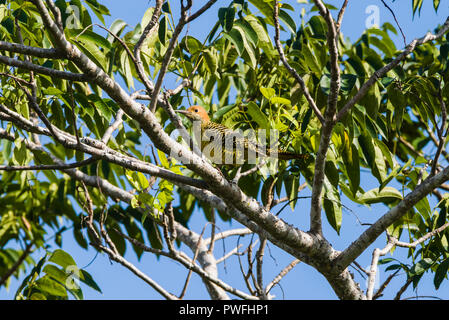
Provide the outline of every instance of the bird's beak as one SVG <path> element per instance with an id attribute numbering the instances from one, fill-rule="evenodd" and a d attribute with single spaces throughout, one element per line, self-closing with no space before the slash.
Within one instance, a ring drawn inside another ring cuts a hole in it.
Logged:
<path id="1" fill-rule="evenodd" d="M 180 113 L 186 115 L 190 114 L 189 113 L 189 111 L 185 110 L 175 110 L 176 113 Z"/>

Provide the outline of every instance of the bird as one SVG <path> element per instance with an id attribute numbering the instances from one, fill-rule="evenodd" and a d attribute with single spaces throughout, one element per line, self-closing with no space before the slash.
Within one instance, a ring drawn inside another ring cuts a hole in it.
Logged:
<path id="1" fill-rule="evenodd" d="M 235 131 L 219 123 L 212 122 L 207 112 L 202 106 L 194 105 L 185 110 L 176 110 L 176 112 L 186 116 L 191 122 L 200 124 L 199 128 L 202 132 L 195 132 L 201 140 L 201 150 L 205 156 L 211 160 L 215 164 L 238 165 L 248 161 L 251 156 L 256 157 L 258 156 L 263 158 L 268 157 L 283 160 L 292 160 L 294 159 L 307 160 L 309 156 L 308 154 L 298 154 L 282 150 L 278 148 L 264 147 L 252 141 Z M 216 154 L 215 151 L 217 151 L 222 154 Z"/>

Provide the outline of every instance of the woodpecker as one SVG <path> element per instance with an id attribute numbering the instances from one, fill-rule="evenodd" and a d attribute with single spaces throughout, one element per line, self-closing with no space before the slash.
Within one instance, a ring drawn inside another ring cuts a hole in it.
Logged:
<path id="1" fill-rule="evenodd" d="M 200 125 L 201 150 L 211 161 L 216 163 L 222 161 L 218 164 L 227 164 L 236 165 L 239 160 L 248 161 L 248 156 L 270 157 L 285 160 L 300 159 L 305 160 L 310 156 L 306 154 L 298 154 L 268 147 L 264 148 L 256 143 L 249 140 L 245 137 L 236 133 L 235 131 L 221 124 L 217 123 L 211 121 L 206 110 L 201 106 L 196 105 L 190 107 L 186 110 L 176 110 L 176 112 L 184 115 L 192 122 L 198 121 Z M 214 155 L 215 150 L 221 150 L 222 155 Z M 229 162 L 230 158 L 232 162 Z"/>

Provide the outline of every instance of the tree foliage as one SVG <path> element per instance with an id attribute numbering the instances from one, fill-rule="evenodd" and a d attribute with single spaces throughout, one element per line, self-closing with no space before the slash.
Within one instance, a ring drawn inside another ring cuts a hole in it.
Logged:
<path id="1" fill-rule="evenodd" d="M 382 233 L 390 249 L 407 250 L 409 258 L 403 262 L 389 257 L 378 261 L 390 275 L 404 270 L 407 283 L 417 287 L 424 273 L 433 272 L 436 290 L 447 278 L 449 264 L 448 191 L 447 117 L 446 104 L 449 100 L 448 22 L 434 30 L 434 37 L 418 39 L 402 50 L 390 38 L 398 31 L 389 23 L 367 30 L 353 43 L 340 34 L 337 16 L 345 10 L 311 0 L 301 14 L 286 1 L 275 11 L 275 1 L 232 0 L 227 7 L 207 7 L 216 1 L 207 1 L 202 8 L 216 11 L 217 20 L 209 23 L 209 33 L 203 40 L 181 30 L 203 12 L 189 12 L 191 1 L 159 2 L 145 12 L 135 27 L 120 19 L 105 27 L 108 8 L 96 0 L 44 1 L 0 1 L 0 83 L 1 87 L 0 106 L 0 284 L 7 287 L 12 276 L 23 281 L 16 294 L 16 299 L 83 299 L 81 288 L 68 284 L 75 270 L 82 283 L 100 291 L 92 276 L 78 267 L 69 254 L 59 249 L 61 234 L 70 232 L 80 247 L 93 246 L 127 268 L 123 255 L 131 248 L 139 257 L 147 251 L 183 263 L 199 257 L 216 262 L 214 253 L 198 243 L 202 226 L 189 225 L 192 214 L 202 211 L 210 222 L 235 220 L 247 227 L 240 234 L 254 233 L 260 237 L 259 258 L 267 240 L 324 274 L 340 298 L 373 298 L 374 292 L 362 292 L 346 269 Z M 310 160 L 279 161 L 277 173 L 247 164 L 239 168 L 225 168 L 224 176 L 208 164 L 185 164 L 171 155 L 178 143 L 168 135 L 188 125 L 172 112 L 193 104 L 205 106 L 213 120 L 234 129 L 275 129 L 280 133 L 280 145 L 293 152 L 310 154 Z M 342 252 L 336 250 L 326 240 L 314 210 L 339 234 L 341 230 L 345 205 L 382 206 L 386 212 L 358 240 Z M 304 189 L 311 189 L 311 227 L 286 224 L 274 214 L 285 203 L 295 211 Z M 208 269 L 200 259 L 194 270 L 204 281 L 211 298 L 226 298 L 229 290 L 219 279 L 216 268 Z M 240 298 L 266 298 L 268 294 L 256 279 L 249 294 L 237 293 Z M 162 86 L 165 73 L 178 78 L 171 91 Z M 272 29 L 280 28 L 282 39 L 278 48 Z M 424 1 L 412 1 L 413 14 L 420 11 Z M 180 249 L 182 242 L 193 250 L 190 257 Z M 30 258 L 30 252 L 42 253 L 39 262 Z M 376 185 L 368 189 L 365 177 L 370 176 Z M 138 276 L 156 289 L 153 280 L 143 275 Z M 237 187 L 225 179 L 240 177 Z M 168 299 L 175 296 L 155 289 Z M 439 1 L 433 1 L 434 9 L 438 9 Z M 376 273 L 368 270 L 370 280 Z M 66 267 L 75 266 L 71 274 Z"/>

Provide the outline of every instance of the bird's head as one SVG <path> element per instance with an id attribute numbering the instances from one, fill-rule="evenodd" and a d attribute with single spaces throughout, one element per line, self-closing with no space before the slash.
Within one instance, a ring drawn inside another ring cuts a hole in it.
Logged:
<path id="1" fill-rule="evenodd" d="M 176 112 L 180 113 L 186 116 L 189 120 L 194 121 L 201 121 L 202 123 L 206 123 L 210 122 L 210 119 L 207 112 L 203 107 L 197 105 L 189 107 L 187 110 L 176 110 Z"/>

